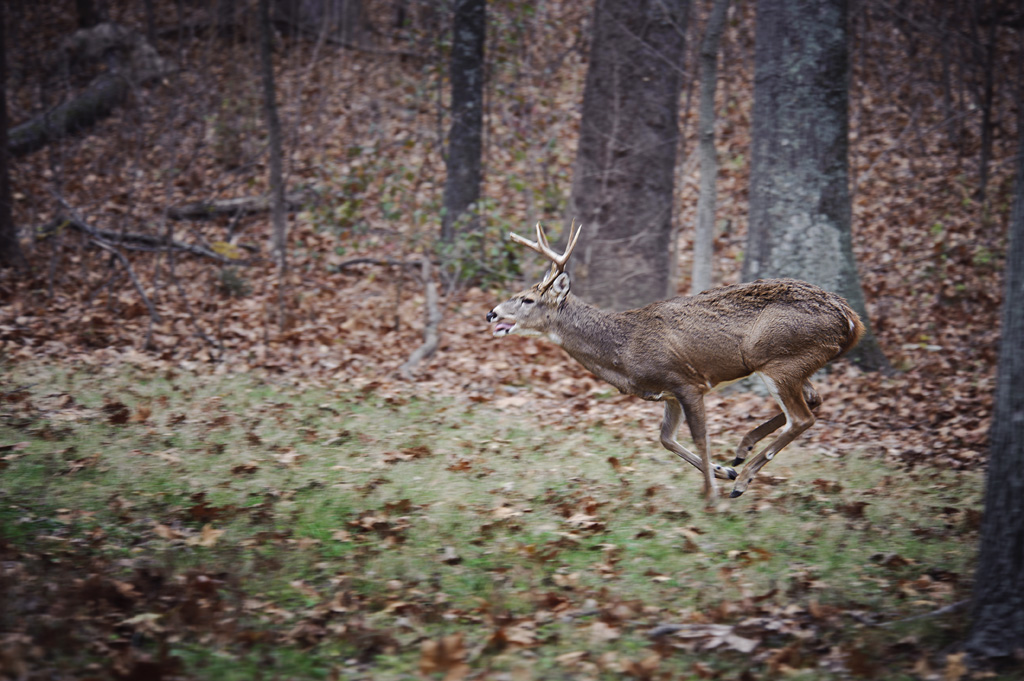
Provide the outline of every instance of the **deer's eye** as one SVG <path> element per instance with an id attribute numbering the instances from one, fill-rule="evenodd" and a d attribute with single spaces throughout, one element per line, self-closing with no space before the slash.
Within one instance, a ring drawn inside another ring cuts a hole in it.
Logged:
<path id="1" fill-rule="evenodd" d="M 523 301 L 524 304 L 531 305 L 535 303 L 536 302 L 534 299 L 530 298 L 524 298 Z"/>

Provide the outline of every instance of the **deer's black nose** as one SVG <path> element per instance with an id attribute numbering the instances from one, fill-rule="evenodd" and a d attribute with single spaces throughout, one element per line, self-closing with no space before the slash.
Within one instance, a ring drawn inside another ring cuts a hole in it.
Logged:
<path id="1" fill-rule="evenodd" d="M 488 322 L 490 322 L 497 318 L 499 316 L 492 310 L 487 313 L 487 314 L 486 318 Z"/>

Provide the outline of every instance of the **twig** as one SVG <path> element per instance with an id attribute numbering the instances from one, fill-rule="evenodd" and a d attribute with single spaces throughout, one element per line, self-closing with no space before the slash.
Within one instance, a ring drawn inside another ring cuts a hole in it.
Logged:
<path id="1" fill-rule="evenodd" d="M 11 395 L 26 391 L 35 386 L 40 384 L 38 382 L 18 387 L 11 390 L 0 393 L 0 397 L 6 398 Z"/>
<path id="2" fill-rule="evenodd" d="M 888 627 L 913 621 L 942 615 L 951 613 L 961 609 L 967 605 L 971 600 L 965 599 L 932 611 L 897 620 L 883 623 L 876 625 L 880 627 Z"/>
<path id="3" fill-rule="evenodd" d="M 352 266 L 361 265 L 391 266 L 410 267 L 423 267 L 423 261 L 403 261 L 392 258 L 381 259 L 370 257 L 357 257 L 342 262 L 335 267 L 338 272 Z"/>
<path id="4" fill-rule="evenodd" d="M 663 624 L 656 626 L 649 630 L 646 635 L 650 638 L 657 638 L 678 632 L 686 628 L 682 625 L 676 624 Z"/>
<path id="5" fill-rule="evenodd" d="M 215 260 L 221 263 L 240 264 L 249 264 L 238 260 L 233 260 L 206 248 L 173 240 L 167 240 L 161 237 L 144 234 L 115 232 L 94 227 L 77 215 L 57 217 L 53 227 L 70 226 L 96 239 L 100 239 L 108 243 L 118 243 L 129 249 L 156 252 L 171 250 L 181 251 Z M 144 246 L 131 245 L 131 241 Z"/>
<path id="6" fill-rule="evenodd" d="M 432 275 L 430 257 L 425 254 L 421 260 L 421 272 L 425 287 L 426 301 L 426 324 L 424 330 L 424 341 L 410 356 L 408 360 L 398 369 L 404 379 L 413 380 L 412 370 L 418 363 L 434 354 L 439 344 L 439 334 L 438 329 L 442 316 L 438 301 L 437 286 Z"/>
<path id="7" fill-rule="evenodd" d="M 169 207 L 167 213 L 170 218 L 176 220 L 203 220 L 223 216 L 243 216 L 269 212 L 271 208 L 271 201 L 269 197 L 261 196 L 252 196 L 209 201 L 203 201 Z M 306 201 L 306 196 L 301 193 L 292 193 L 285 197 L 286 210 L 291 211 L 299 210 Z"/>
<path id="8" fill-rule="evenodd" d="M 162 321 L 160 316 L 152 302 L 147 295 L 136 275 L 130 262 L 124 254 L 112 245 L 99 238 L 92 238 L 91 242 L 102 249 L 107 251 L 117 258 L 122 265 L 129 276 L 138 293 L 144 302 L 149 312 L 150 320 L 144 344 L 147 349 L 151 346 L 153 325 Z"/>

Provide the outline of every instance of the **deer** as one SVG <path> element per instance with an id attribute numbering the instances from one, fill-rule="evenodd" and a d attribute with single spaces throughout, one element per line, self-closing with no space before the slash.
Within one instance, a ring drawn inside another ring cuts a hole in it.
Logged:
<path id="1" fill-rule="evenodd" d="M 809 380 L 814 373 L 855 346 L 866 330 L 858 315 L 841 296 L 798 279 L 766 279 L 709 289 L 696 295 L 676 297 L 622 312 L 606 312 L 570 293 L 570 274 L 564 270 L 583 230 L 571 224 L 564 252 L 553 251 L 539 222 L 534 242 L 511 232 L 511 240 L 546 257 L 552 263 L 544 279 L 494 307 L 486 316 L 496 338 L 516 334 L 548 338 L 600 379 L 627 394 L 665 403 L 660 435 L 660 444 L 703 473 L 703 494 L 709 506 L 718 495 L 717 479 L 735 481 L 730 497 L 740 497 L 763 466 L 815 423 L 815 412 L 823 401 Z M 732 465 L 712 464 L 703 397 L 714 388 L 754 374 L 758 375 L 782 411 L 747 433 L 737 447 Z M 697 454 L 682 446 L 675 437 L 684 416 Z M 780 434 L 747 462 L 739 474 L 736 470 L 762 440 L 781 428 Z"/>

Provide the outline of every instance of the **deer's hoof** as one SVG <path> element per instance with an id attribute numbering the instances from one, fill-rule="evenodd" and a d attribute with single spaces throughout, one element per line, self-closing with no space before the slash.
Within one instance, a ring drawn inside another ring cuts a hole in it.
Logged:
<path id="1" fill-rule="evenodd" d="M 726 471 L 728 475 L 730 480 L 735 480 L 738 476 L 738 474 L 734 468 L 730 467 L 726 467 Z"/>
<path id="2" fill-rule="evenodd" d="M 730 495 L 730 498 L 735 498 L 741 496 L 743 492 L 739 490 L 733 490 Z"/>
<path id="3" fill-rule="evenodd" d="M 732 463 L 731 465 L 734 467 L 738 467 L 738 466 L 742 465 L 745 460 L 745 459 L 740 457 L 736 457 Z"/>

